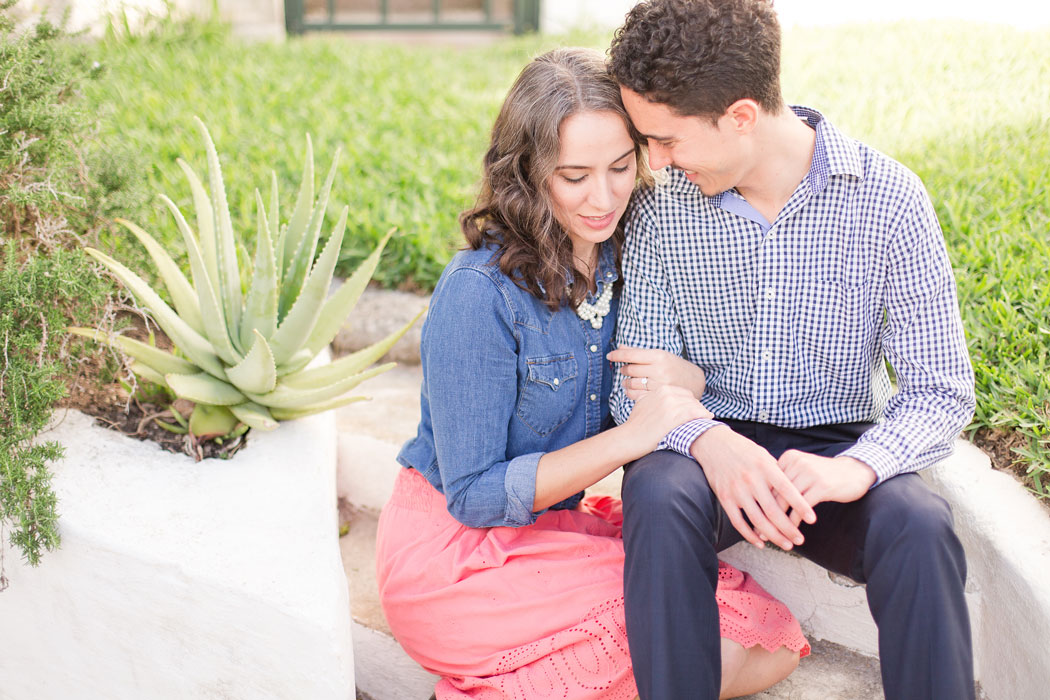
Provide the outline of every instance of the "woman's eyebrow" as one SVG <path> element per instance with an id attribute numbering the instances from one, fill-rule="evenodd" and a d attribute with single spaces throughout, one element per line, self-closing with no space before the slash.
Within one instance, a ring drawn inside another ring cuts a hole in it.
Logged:
<path id="1" fill-rule="evenodd" d="M 560 165 L 556 166 L 555 170 L 570 169 L 588 169 L 592 166 L 574 165 Z M 615 163 L 621 160 L 627 156 L 635 153 L 633 148 L 627 151 L 620 156 L 610 162 Z"/>

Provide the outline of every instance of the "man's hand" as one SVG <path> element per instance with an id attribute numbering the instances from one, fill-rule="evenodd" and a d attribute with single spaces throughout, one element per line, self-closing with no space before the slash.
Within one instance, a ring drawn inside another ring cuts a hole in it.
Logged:
<path id="1" fill-rule="evenodd" d="M 733 525 L 747 541 L 760 548 L 764 546 L 764 541 L 771 541 L 786 550 L 803 543 L 804 539 L 798 528 L 798 520 L 793 521 L 786 513 L 790 509 L 808 523 L 815 522 L 816 516 L 810 505 L 767 450 L 723 425 L 710 429 L 694 441 L 690 452 L 703 469 L 710 485 Z M 744 513 L 753 527 L 749 527 Z"/>
<path id="2" fill-rule="evenodd" d="M 868 465 L 852 457 L 842 456 L 830 458 L 795 450 L 789 450 L 780 457 L 778 464 L 797 491 L 801 493 L 811 507 L 821 502 L 830 501 L 845 503 L 857 500 L 867 493 L 876 480 L 876 474 Z M 803 511 L 791 510 L 791 522 L 797 525 L 804 515 Z M 778 505 L 785 507 L 788 503 L 786 499 L 778 497 Z"/>

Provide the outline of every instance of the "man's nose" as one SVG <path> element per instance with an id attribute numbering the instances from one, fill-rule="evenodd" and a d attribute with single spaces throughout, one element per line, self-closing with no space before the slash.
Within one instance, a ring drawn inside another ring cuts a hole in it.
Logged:
<path id="1" fill-rule="evenodd" d="M 648 157 L 650 168 L 655 171 L 664 168 L 672 162 L 670 155 L 670 149 L 653 141 L 648 141 Z"/>

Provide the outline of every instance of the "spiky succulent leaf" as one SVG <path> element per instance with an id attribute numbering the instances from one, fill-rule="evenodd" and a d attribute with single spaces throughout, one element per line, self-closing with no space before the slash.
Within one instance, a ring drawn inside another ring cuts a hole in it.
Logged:
<path id="1" fill-rule="evenodd" d="M 363 381 L 391 369 L 397 363 L 387 363 L 359 373 L 341 378 L 337 381 L 322 387 L 306 389 L 299 389 L 279 382 L 273 391 L 262 395 L 248 394 L 250 399 L 272 409 L 279 408 L 300 408 L 325 401 L 337 397 L 353 388 Z"/>
<path id="2" fill-rule="evenodd" d="M 140 361 L 136 361 L 131 364 L 131 371 L 138 377 L 158 385 L 166 387 L 167 385 L 164 375 Z"/>
<path id="3" fill-rule="evenodd" d="M 114 220 L 130 230 L 147 250 L 167 288 L 178 313 L 188 325 L 198 332 L 203 333 L 204 327 L 196 296 L 192 286 L 172 258 L 154 238 L 134 223 L 120 218 Z"/>
<path id="4" fill-rule="evenodd" d="M 298 350 L 302 347 L 311 334 L 319 316 L 329 287 L 340 250 L 348 215 L 348 207 L 344 207 L 339 220 L 293 306 L 281 323 L 271 339 L 271 348 L 278 365 L 282 365 Z"/>
<path id="5" fill-rule="evenodd" d="M 370 400 L 370 397 L 357 395 L 353 396 L 348 395 L 320 403 L 294 409 L 288 408 L 275 408 L 271 409 L 271 413 L 276 420 L 292 420 L 309 416 L 321 412 L 338 408 L 356 402 Z"/>
<path id="6" fill-rule="evenodd" d="M 217 290 L 226 318 L 226 328 L 238 328 L 243 300 L 241 295 L 240 278 L 236 254 L 236 244 L 219 159 L 208 129 L 198 117 L 193 117 L 205 142 L 208 163 L 209 183 L 216 225 L 217 261 L 220 277 L 219 286 Z"/>
<path id="7" fill-rule="evenodd" d="M 178 397 L 187 399 L 196 403 L 223 406 L 238 404 L 247 400 L 243 394 L 230 384 L 206 373 L 202 372 L 194 374 L 165 374 L 165 381 L 172 390 Z"/>
<path id="8" fill-rule="evenodd" d="M 312 212 L 307 229 L 294 253 L 285 275 L 282 280 L 282 297 L 280 301 L 281 308 L 288 309 L 293 305 L 314 260 L 324 218 L 341 151 L 337 150 L 334 159 Z"/>
<path id="9" fill-rule="evenodd" d="M 274 390 L 277 380 L 277 371 L 273 355 L 267 342 L 263 335 L 258 330 L 254 331 L 255 341 L 247 355 L 239 364 L 226 370 L 227 376 L 232 384 L 241 391 L 259 394 L 267 393 Z"/>
<path id="10" fill-rule="evenodd" d="M 191 363 L 172 354 L 140 341 L 123 336 L 108 334 L 96 329 L 77 327 L 68 327 L 68 331 L 79 336 L 105 343 L 120 350 L 129 356 L 163 375 L 167 373 L 193 373 L 199 370 Z"/>
<path id="11" fill-rule="evenodd" d="M 238 418 L 225 406 L 198 403 L 194 408 L 189 418 L 189 431 L 195 436 L 201 439 L 207 439 L 227 436 L 235 430 L 238 424 Z"/>
<path id="12" fill-rule="evenodd" d="M 264 430 L 273 430 L 279 425 L 267 408 L 252 402 L 247 402 L 234 405 L 228 407 L 231 412 L 243 423 L 249 427 Z"/>
<path id="13" fill-rule="evenodd" d="M 205 325 L 205 334 L 220 358 L 229 366 L 238 362 L 244 357 L 232 344 L 226 323 L 226 319 L 217 296 L 217 280 L 210 278 L 197 240 L 178 207 L 166 195 L 160 195 L 161 199 L 170 210 L 183 237 L 190 262 L 194 285 L 197 290 L 199 306 Z"/>
<path id="14" fill-rule="evenodd" d="M 218 265 L 214 213 L 208 193 L 203 183 L 193 169 L 181 158 L 176 161 L 190 183 L 196 213 L 197 229 L 201 251 L 209 277 L 216 284 L 220 278 Z"/>
<path id="15" fill-rule="evenodd" d="M 123 282 L 137 299 L 152 312 L 155 320 L 179 349 L 183 352 L 192 363 L 216 377 L 225 377 L 223 366 L 219 358 L 214 352 L 209 341 L 194 330 L 165 303 L 154 290 L 132 271 L 106 254 L 92 248 L 86 248 L 85 252 L 101 262 Z"/>
<path id="16" fill-rule="evenodd" d="M 256 196 L 258 219 L 254 273 L 249 290 L 239 332 L 242 347 L 251 347 L 253 340 L 253 331 L 257 331 L 265 337 L 272 337 L 276 328 L 277 319 L 278 281 L 272 241 L 261 196 L 257 189 Z"/>
<path id="17" fill-rule="evenodd" d="M 306 369 L 282 377 L 281 381 L 288 386 L 303 389 L 315 388 L 328 385 L 342 377 L 357 373 L 380 359 L 407 331 L 426 312 L 425 308 L 401 328 L 390 334 L 385 338 L 365 348 L 345 356 L 327 365 Z"/>
<path id="18" fill-rule="evenodd" d="M 278 366 L 278 375 L 283 376 L 298 372 L 304 368 L 314 359 L 315 355 L 305 348 L 303 348 L 295 352 L 284 364 Z"/>
<path id="19" fill-rule="evenodd" d="M 374 274 L 383 251 L 396 229 L 391 228 L 384 236 L 374 250 L 357 268 L 338 290 L 327 299 L 312 332 L 306 343 L 306 347 L 315 355 L 333 341 Z"/>
<path id="20" fill-rule="evenodd" d="M 313 181 L 314 177 L 312 140 L 307 133 L 306 142 L 306 153 L 303 174 L 295 206 L 291 217 L 279 242 L 277 255 L 278 259 L 278 266 L 283 279 L 302 238 L 305 234 L 312 210 L 314 199 Z M 282 316 L 286 309 L 282 308 Z"/>

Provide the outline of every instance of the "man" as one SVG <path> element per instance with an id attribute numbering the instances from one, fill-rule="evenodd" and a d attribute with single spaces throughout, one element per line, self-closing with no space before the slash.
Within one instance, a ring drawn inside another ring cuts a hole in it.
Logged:
<path id="1" fill-rule="evenodd" d="M 865 584 L 877 626 L 886 697 L 961 700 L 974 697 L 970 629 L 964 595 L 965 561 L 948 506 L 913 473 L 949 455 L 952 441 L 973 415 L 973 384 L 950 266 L 930 200 L 917 177 L 897 162 L 844 135 L 814 109 L 784 106 L 779 83 L 780 29 L 771 4 L 762 0 L 653 0 L 635 6 L 612 43 L 610 65 L 633 123 L 647 140 L 653 171 L 671 166 L 665 181 L 640 196 L 629 215 L 617 344 L 670 351 L 700 365 L 708 377 L 703 402 L 718 419 L 692 421 L 667 435 L 660 450 L 630 465 L 624 477 L 627 631 L 642 700 L 716 699 L 719 687 L 718 622 L 715 598 L 717 551 L 743 539 L 761 548 L 768 541 Z M 613 393 L 613 415 L 623 423 L 641 392 L 653 389 L 643 356 L 614 354 L 628 376 Z M 887 371 L 887 360 L 896 374 L 895 394 Z"/>

